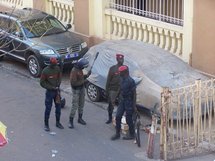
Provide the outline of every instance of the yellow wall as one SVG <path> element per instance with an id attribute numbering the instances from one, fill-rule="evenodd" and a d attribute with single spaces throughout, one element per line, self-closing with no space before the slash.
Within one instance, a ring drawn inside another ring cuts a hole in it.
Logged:
<path id="1" fill-rule="evenodd" d="M 77 32 L 85 35 L 89 35 L 89 0 L 75 0 L 74 6 L 74 10 L 75 14 L 74 13 L 75 18 L 74 16 L 75 31 Z"/>
<path id="2" fill-rule="evenodd" d="M 204 72 L 206 72 L 215 75 L 215 23 L 215 0 L 195 0 L 194 3 L 194 24 L 193 45 L 192 62 L 192 66 Z"/>
<path id="3" fill-rule="evenodd" d="M 96 36 L 102 38 L 104 37 L 105 31 L 105 14 L 105 7 L 108 1 L 109 0 L 90 0 L 89 6 L 90 10 L 89 9 L 90 26 L 90 35 Z"/>
<path id="4" fill-rule="evenodd" d="M 101 13 L 102 12 L 103 4 L 106 0 L 75 0 L 74 7 L 74 17 L 75 30 L 74 31 L 77 35 L 78 36 L 88 43 L 89 46 L 92 46 L 99 43 L 103 41 L 102 39 L 103 33 L 102 26 L 103 17 Z"/>
<path id="5" fill-rule="evenodd" d="M 38 9 L 44 11 L 46 11 L 46 5 L 44 1 L 45 0 L 33 0 L 33 8 Z"/>

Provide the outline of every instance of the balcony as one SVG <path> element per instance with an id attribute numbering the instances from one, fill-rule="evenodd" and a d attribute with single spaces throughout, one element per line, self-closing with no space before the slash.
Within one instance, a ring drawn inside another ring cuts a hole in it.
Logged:
<path id="1" fill-rule="evenodd" d="M 184 0 L 126 0 L 128 1 L 122 0 L 111 0 L 109 4 L 109 8 L 118 10 L 124 12 L 129 13 L 134 15 L 138 15 L 144 17 L 160 21 L 172 24 L 183 26 L 183 6 Z"/>
<path id="2" fill-rule="evenodd" d="M 184 32 L 185 34 L 184 25 L 184 21 L 183 19 L 184 15 L 183 0 L 128 0 L 111 0 L 107 5 L 105 10 L 106 24 L 106 31 L 105 38 L 110 39 L 132 39 L 149 43 L 159 46 L 159 47 L 169 51 L 184 60 L 188 62 L 189 56 L 183 54 Z"/>

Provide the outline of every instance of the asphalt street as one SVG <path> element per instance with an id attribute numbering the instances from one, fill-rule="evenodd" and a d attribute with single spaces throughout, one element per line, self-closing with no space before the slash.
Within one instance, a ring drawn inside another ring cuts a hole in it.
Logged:
<path id="1" fill-rule="evenodd" d="M 43 130 L 44 98 L 45 90 L 40 87 L 38 78 L 32 78 L 29 74 L 24 64 L 6 58 L 4 61 L 0 62 L 0 80 L 1 84 L 0 89 L 0 119 L 7 127 L 8 144 L 0 149 L 0 161 L 149 161 L 159 160 L 159 135 L 156 136 L 155 141 L 154 159 L 148 159 L 146 156 L 148 137 L 146 133 L 141 130 L 141 148 L 139 148 L 131 141 L 126 141 L 121 139 L 116 141 L 111 141 L 110 138 L 115 132 L 113 125 L 106 125 L 107 111 L 106 112 L 107 103 L 101 102 L 93 103 L 86 97 L 86 101 L 83 118 L 87 121 L 87 126 L 83 126 L 77 123 L 76 118 L 74 124 L 76 129 L 70 129 L 67 127 L 71 105 L 71 89 L 69 83 L 69 70 L 65 70 L 63 73 L 63 78 L 61 86 L 62 92 L 62 96 L 66 98 L 66 107 L 62 111 L 61 123 L 64 125 L 65 129 L 61 130 L 55 127 L 54 107 L 53 107 L 50 119 L 50 123 L 51 133 L 48 133 Z M 178 161 L 214 161 L 215 157 L 215 154 L 211 153 L 211 154 L 196 156 L 191 156 L 188 158 L 178 159 Z M 145 115 L 141 115 L 141 122 L 143 126 L 150 123 L 150 118 Z"/>
<path id="2" fill-rule="evenodd" d="M 0 80 L 1 84 L 0 89 L 0 99 L 1 103 L 0 110 L 0 119 L 7 127 L 7 131 L 9 142 L 6 146 L 0 148 L 0 161 L 139 161 L 148 160 L 145 154 L 147 141 L 147 135 L 143 132 L 141 132 L 141 142 L 143 146 L 139 148 L 131 141 L 126 141 L 121 139 L 116 141 L 111 141 L 110 138 L 115 132 L 113 125 L 106 125 L 105 121 L 107 117 L 107 112 L 99 105 L 94 104 L 86 100 L 83 118 L 87 121 L 86 127 L 77 123 L 77 117 L 74 123 L 75 129 L 70 129 L 67 127 L 71 105 L 71 96 L 68 92 L 62 92 L 63 97 L 65 97 L 67 102 L 65 109 L 62 109 L 61 123 L 66 127 L 62 130 L 55 128 L 54 106 L 51 113 L 50 122 L 51 133 L 45 132 L 43 129 L 44 103 L 44 96 L 45 90 L 40 87 L 39 83 L 39 79 L 34 79 L 24 76 L 7 68 L 3 68 L 0 63 Z M 65 91 L 67 90 L 66 84 L 64 84 Z"/>

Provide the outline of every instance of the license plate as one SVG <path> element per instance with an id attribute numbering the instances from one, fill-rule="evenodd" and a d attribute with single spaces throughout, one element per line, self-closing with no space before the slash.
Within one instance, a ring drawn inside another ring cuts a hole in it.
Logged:
<path id="1" fill-rule="evenodd" d="M 65 59 L 73 58 L 78 57 L 78 53 L 70 53 L 72 54 L 67 54 L 65 57 Z"/>

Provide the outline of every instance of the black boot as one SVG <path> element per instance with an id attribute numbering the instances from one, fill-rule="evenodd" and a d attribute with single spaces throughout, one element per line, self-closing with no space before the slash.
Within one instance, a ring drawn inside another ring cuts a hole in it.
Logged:
<path id="1" fill-rule="evenodd" d="M 48 132 L 49 131 L 50 131 L 48 119 L 45 119 L 44 124 L 44 130 Z"/>
<path id="2" fill-rule="evenodd" d="M 112 121 L 112 113 L 109 113 L 109 117 L 107 121 L 106 120 L 106 124 L 110 124 Z"/>
<path id="3" fill-rule="evenodd" d="M 117 133 L 111 137 L 111 141 L 112 139 L 113 141 L 119 139 L 120 139 L 120 133 L 119 132 L 115 132 Z"/>
<path id="4" fill-rule="evenodd" d="M 64 128 L 60 122 L 56 122 L 56 127 L 58 127 L 60 129 L 64 129 Z"/>
<path id="5" fill-rule="evenodd" d="M 135 139 L 135 135 L 134 134 L 130 134 L 125 136 L 124 135 L 123 140 L 130 140 Z"/>
<path id="6" fill-rule="evenodd" d="M 56 116 L 56 127 L 58 127 L 60 129 L 64 129 L 64 128 L 60 122 L 60 116 Z"/>
<path id="7" fill-rule="evenodd" d="M 73 119 L 74 118 L 70 117 L 69 126 L 69 128 L 73 129 L 74 127 L 73 123 Z"/>
<path id="8" fill-rule="evenodd" d="M 82 118 L 82 114 L 79 114 L 78 120 L 78 124 L 79 123 L 83 125 L 86 125 L 86 123 Z"/>

